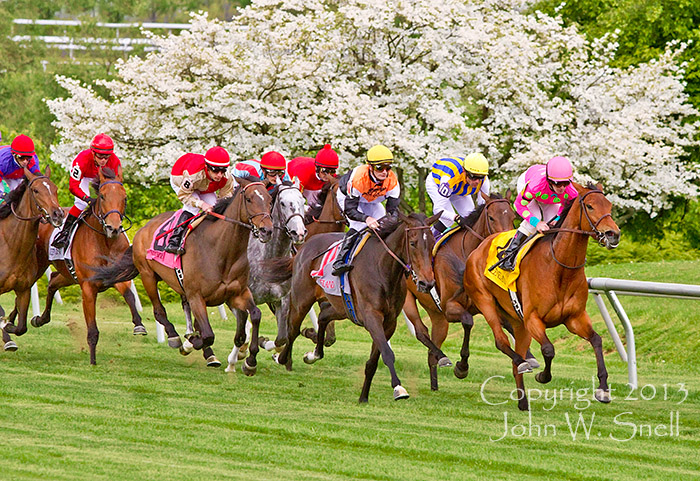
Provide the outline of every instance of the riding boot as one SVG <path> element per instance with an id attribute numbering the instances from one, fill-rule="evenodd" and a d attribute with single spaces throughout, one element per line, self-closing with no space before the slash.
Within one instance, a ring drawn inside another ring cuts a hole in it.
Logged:
<path id="1" fill-rule="evenodd" d="M 442 221 L 438 220 L 431 227 L 431 232 L 433 233 L 434 239 L 437 242 L 444 234 L 448 229 L 449 231 L 449 227 L 445 225 Z"/>
<path id="2" fill-rule="evenodd" d="M 341 247 L 333 264 L 333 268 L 332 275 L 338 276 L 351 270 L 354 266 L 345 262 L 345 258 L 350 252 L 355 244 L 357 231 L 353 229 L 349 229 L 345 236 Z"/>
<path id="3" fill-rule="evenodd" d="M 73 225 L 76 221 L 77 217 L 69 213 L 66 217 L 62 227 L 60 231 L 59 231 L 51 245 L 56 248 L 61 250 L 65 249 L 68 243 L 70 233 Z"/>
<path id="4" fill-rule="evenodd" d="M 515 263 L 518 251 L 522 243 L 528 236 L 519 230 L 517 230 L 509 245 L 502 251 L 498 255 L 499 259 L 503 259 L 500 265 L 501 270 L 513 271 L 515 268 Z"/>
<path id="5" fill-rule="evenodd" d="M 180 216 L 177 222 L 178 226 L 174 230 L 164 251 L 170 253 L 177 255 L 181 255 L 185 253 L 185 249 L 182 245 L 183 238 L 189 225 L 189 222 L 185 222 L 195 216 L 193 214 L 187 211 L 183 211 Z"/>

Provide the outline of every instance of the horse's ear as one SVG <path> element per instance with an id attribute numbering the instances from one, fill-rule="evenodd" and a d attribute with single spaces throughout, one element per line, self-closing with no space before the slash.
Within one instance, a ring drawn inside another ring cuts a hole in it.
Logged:
<path id="1" fill-rule="evenodd" d="M 427 219 L 426 222 L 427 225 L 431 225 L 438 221 L 443 212 L 444 211 L 440 211 Z"/>
<path id="2" fill-rule="evenodd" d="M 116 180 L 120 182 L 124 181 L 123 180 L 122 171 L 123 173 L 122 167 L 123 166 L 119 165 L 116 174 Z"/>
<path id="3" fill-rule="evenodd" d="M 403 222 L 408 222 L 409 218 L 407 215 L 405 215 L 400 209 L 398 210 L 397 211 L 398 219 Z"/>
<path id="4" fill-rule="evenodd" d="M 45 176 L 50 178 L 51 173 L 51 169 L 49 165 L 47 165 L 45 169 Z"/>
<path id="5" fill-rule="evenodd" d="M 234 180 L 241 186 L 245 186 L 251 182 L 249 179 L 241 177 L 234 176 Z"/>
<path id="6" fill-rule="evenodd" d="M 603 192 L 603 186 L 600 182 L 596 184 L 596 188 L 602 192 Z"/>
<path id="7" fill-rule="evenodd" d="M 511 201 L 511 198 L 513 193 L 511 189 L 509 188 L 508 188 L 505 195 L 505 199 L 509 201 Z"/>
<path id="8" fill-rule="evenodd" d="M 300 188 L 300 181 L 298 177 L 294 177 L 294 187 L 299 188 Z"/>
<path id="9" fill-rule="evenodd" d="M 27 166 L 26 165 L 23 169 L 25 178 L 26 178 L 30 181 L 35 177 L 37 176 L 31 172 Z"/>

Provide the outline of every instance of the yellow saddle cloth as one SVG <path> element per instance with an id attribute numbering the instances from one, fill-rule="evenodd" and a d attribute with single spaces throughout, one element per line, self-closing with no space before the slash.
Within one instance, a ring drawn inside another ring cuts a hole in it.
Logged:
<path id="1" fill-rule="evenodd" d="M 516 287 L 516 281 L 519 275 L 519 271 L 521 259 L 525 256 L 536 240 L 543 236 L 540 232 L 532 239 L 524 244 L 520 249 L 517 255 L 514 271 L 503 270 L 499 266 L 492 271 L 488 269 L 499 261 L 497 254 L 500 250 L 506 246 L 515 234 L 516 230 L 511 230 L 499 234 L 491 243 L 488 254 L 485 272 L 485 276 L 503 289 L 517 292 Z"/>
<path id="2" fill-rule="evenodd" d="M 432 251 L 432 255 L 435 256 L 439 248 L 453 235 L 460 230 L 460 225 L 455 225 L 445 232 L 435 244 Z"/>

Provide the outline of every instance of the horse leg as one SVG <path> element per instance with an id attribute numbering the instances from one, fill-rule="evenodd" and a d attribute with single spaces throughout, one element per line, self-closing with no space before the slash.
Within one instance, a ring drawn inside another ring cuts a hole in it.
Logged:
<path id="1" fill-rule="evenodd" d="M 288 294 L 277 302 L 273 302 L 268 304 L 271 310 L 275 315 L 278 329 L 277 336 L 274 342 L 274 346 L 269 346 L 275 349 L 280 350 L 287 342 L 289 331 L 288 319 L 290 300 L 290 295 Z"/>
<path id="2" fill-rule="evenodd" d="M 195 349 L 199 350 L 213 345 L 215 337 L 208 318 L 206 302 L 200 294 L 198 293 L 188 296 L 188 300 L 194 321 L 195 328 L 195 334 L 189 336 L 188 339 Z"/>
<path id="3" fill-rule="evenodd" d="M 232 301 L 227 304 L 235 317 L 237 326 L 234 338 L 234 346 L 227 359 L 228 364 L 225 370 L 227 372 L 235 372 L 235 366 L 240 358 L 239 353 L 244 350 L 247 336 L 246 333 L 246 325 L 248 317 L 247 311 L 238 309 Z"/>
<path id="4" fill-rule="evenodd" d="M 261 311 L 255 304 L 252 294 L 247 287 L 237 296 L 231 300 L 230 307 L 248 311 L 252 327 L 251 338 L 255 341 L 250 343 L 249 350 L 249 355 L 245 360 L 241 370 L 248 376 L 252 376 L 256 373 L 257 367 L 257 355 L 259 351 L 259 346 L 257 341 L 259 336 L 259 327 L 261 319 Z M 243 335 L 245 335 L 245 326 L 241 326 L 239 322 L 236 335 L 237 339 L 239 335 L 239 329 L 243 327 Z"/>
<path id="5" fill-rule="evenodd" d="M 95 285 L 89 282 L 85 282 L 81 283 L 83 312 L 87 328 L 87 339 L 90 356 L 90 365 L 96 365 L 96 347 L 99 337 L 99 332 L 96 323 L 95 313 L 96 311 L 96 298 L 98 290 Z"/>
<path id="6" fill-rule="evenodd" d="M 221 362 L 216 357 L 211 346 L 206 346 L 202 351 L 203 356 L 206 362 L 207 367 L 217 368 L 221 366 Z"/>
<path id="7" fill-rule="evenodd" d="M 153 306 L 154 317 L 165 329 L 168 340 L 168 345 L 172 348 L 182 348 L 182 342 L 173 324 L 168 320 L 166 311 L 160 299 L 157 288 L 157 279 L 152 271 L 144 269 L 141 273 L 141 277 L 144 288 Z"/>
<path id="8" fill-rule="evenodd" d="M 391 377 L 391 384 L 394 389 L 394 399 L 396 400 L 409 398 L 408 392 L 402 387 L 394 366 L 395 360 L 395 356 L 388 342 L 392 335 L 396 327 L 396 319 L 386 320 L 381 312 L 372 310 L 366 313 L 363 317 L 364 325 L 372 337 L 373 343 L 377 345 L 383 361 L 389 370 Z M 371 379 L 366 378 L 365 383 L 367 384 L 366 391 L 368 395 Z M 363 392 L 365 391 L 363 386 Z"/>
<path id="9" fill-rule="evenodd" d="M 552 377 L 551 372 L 552 361 L 555 355 L 555 350 L 553 345 L 546 334 L 546 327 L 540 318 L 532 314 L 527 321 L 527 328 L 530 334 L 540 345 L 545 364 L 543 371 L 536 374 L 535 379 L 539 382 L 545 384 L 551 381 Z"/>
<path id="10" fill-rule="evenodd" d="M 300 327 L 306 315 L 316 301 L 314 296 L 313 289 L 307 290 L 299 289 L 300 295 L 298 299 L 292 299 L 291 295 L 295 293 L 293 290 L 290 294 L 289 323 L 290 329 L 287 343 L 280 354 L 272 357 L 280 364 L 285 365 L 288 371 L 292 371 L 292 350 L 294 342 L 300 334 Z"/>
<path id="11" fill-rule="evenodd" d="M 599 334 L 593 329 L 590 317 L 584 310 L 578 317 L 574 317 L 565 323 L 565 325 L 569 331 L 589 341 L 593 348 L 595 353 L 597 365 L 597 374 L 599 381 L 599 385 L 595 392 L 595 396 L 598 401 L 604 403 L 609 403 L 611 398 L 607 381 L 608 375 L 605 364 L 602 346 L 602 340 Z"/>
<path id="12" fill-rule="evenodd" d="M 531 343 L 531 335 L 522 323 L 518 323 L 514 328 L 515 350 L 521 357 L 525 356 Z M 513 364 L 513 373 L 516 384 L 516 389 L 518 393 L 518 407 L 520 411 L 525 411 L 529 410 L 529 405 L 524 385 L 523 372 L 520 371 L 519 366 Z"/>
<path id="13" fill-rule="evenodd" d="M 15 308 L 18 312 L 18 321 L 17 325 L 10 323 L 4 318 L 0 324 L 0 328 L 7 333 L 20 336 L 27 332 L 27 316 L 31 294 L 31 290 L 28 289 L 24 291 L 15 291 L 16 296 L 15 301 Z"/>
<path id="14" fill-rule="evenodd" d="M 525 359 L 530 365 L 531 369 L 536 369 L 540 367 L 540 363 L 537 360 L 532 353 L 530 349 L 528 349 Z M 514 335 L 514 331 L 511 323 L 504 319 L 501 326 L 506 329 L 511 335 Z"/>
<path id="15" fill-rule="evenodd" d="M 470 353 L 470 336 L 473 325 L 473 316 L 466 310 L 462 312 L 460 320 L 463 330 L 463 340 L 460 352 L 460 359 L 455 366 L 454 371 L 455 376 L 460 379 L 464 379 L 468 375 L 469 367 L 468 360 Z"/>
<path id="16" fill-rule="evenodd" d="M 119 283 L 114 286 L 120 293 L 123 297 L 129 308 L 132 316 L 132 322 L 134 326 L 133 335 L 147 335 L 146 329 L 142 322 L 142 319 L 137 309 L 135 297 L 130 287 L 130 282 L 134 281 L 127 281 L 129 282 Z"/>
<path id="17" fill-rule="evenodd" d="M 329 347 L 336 342 L 335 326 L 335 322 L 331 321 L 326 329 L 325 341 L 324 342 L 325 347 Z M 317 334 L 316 330 L 312 327 L 301 330 L 301 334 L 308 339 L 310 339 L 315 345 L 317 341 Z M 331 304 L 327 301 L 319 302 L 319 306 L 320 310 L 324 310 L 323 309 Z"/>
<path id="18" fill-rule="evenodd" d="M 13 341 L 9 335 L 4 329 L 0 329 L 0 331 L 2 334 L 2 339 L 4 343 L 4 351 L 12 352 L 17 350 L 18 348 L 17 344 Z M 3 319 L 3 322 L 8 322 L 13 323 L 9 319 L 5 319 L 5 313 L 4 309 L 0 306 L 0 319 Z M 17 310 L 15 307 L 12 312 L 16 315 Z"/>
<path id="19" fill-rule="evenodd" d="M 359 401 L 361 403 L 367 403 L 372 380 L 377 369 L 380 352 L 376 343 L 373 342 L 371 349 L 370 356 L 365 366 L 365 377 Z"/>
<path id="20" fill-rule="evenodd" d="M 337 313 L 330 303 L 324 303 L 324 306 L 319 314 L 318 321 L 319 326 L 315 350 L 305 354 L 303 358 L 304 362 L 308 364 L 312 364 L 318 360 L 322 359 L 324 356 L 325 337 L 327 328 L 330 323 L 335 320 L 343 319 L 345 316 L 345 312 Z"/>
<path id="21" fill-rule="evenodd" d="M 72 278 L 64 276 L 57 271 L 52 273 L 48 284 L 45 308 L 41 316 L 36 316 L 32 318 L 31 325 L 38 328 L 50 322 L 52 305 L 54 300 L 55 294 L 60 288 L 71 285 L 75 282 Z"/>

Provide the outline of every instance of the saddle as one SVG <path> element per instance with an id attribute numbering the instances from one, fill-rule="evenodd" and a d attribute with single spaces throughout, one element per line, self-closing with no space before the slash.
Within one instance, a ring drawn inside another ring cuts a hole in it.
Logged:
<path id="1" fill-rule="evenodd" d="M 517 230 L 512 230 L 498 234 L 491 243 L 487 257 L 486 268 L 484 272 L 485 276 L 504 290 L 516 292 L 516 281 L 520 273 L 520 264 L 522 260 L 537 239 L 543 236 L 540 232 L 524 241 L 517 253 L 515 268 L 513 271 L 506 271 L 497 266 L 501 259 L 499 255 L 502 250 L 508 245 L 515 234 Z"/>

